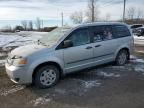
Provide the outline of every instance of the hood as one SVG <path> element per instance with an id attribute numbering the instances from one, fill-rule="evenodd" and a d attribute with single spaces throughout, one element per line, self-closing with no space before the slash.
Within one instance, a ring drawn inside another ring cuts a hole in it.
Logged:
<path id="1" fill-rule="evenodd" d="M 28 45 L 19 47 L 13 50 L 12 50 L 11 54 L 14 55 L 25 57 L 26 57 L 33 54 L 34 53 L 41 51 L 48 48 L 49 47 L 41 45 L 35 44 L 31 44 L 33 45 Z"/>

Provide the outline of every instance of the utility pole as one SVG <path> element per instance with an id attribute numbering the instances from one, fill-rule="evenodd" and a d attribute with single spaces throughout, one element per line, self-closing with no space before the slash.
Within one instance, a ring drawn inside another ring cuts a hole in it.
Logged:
<path id="1" fill-rule="evenodd" d="M 124 4 L 123 13 L 123 22 L 125 22 L 125 12 L 126 4 L 126 0 L 124 0 Z"/>
<path id="2" fill-rule="evenodd" d="M 62 19 L 62 27 L 63 25 L 63 12 L 61 13 Z"/>
<path id="3" fill-rule="evenodd" d="M 95 10 L 95 6 L 94 5 L 95 1 L 93 0 L 91 1 L 92 9 L 92 22 L 96 21 L 95 20 L 95 14 L 94 16 Z"/>

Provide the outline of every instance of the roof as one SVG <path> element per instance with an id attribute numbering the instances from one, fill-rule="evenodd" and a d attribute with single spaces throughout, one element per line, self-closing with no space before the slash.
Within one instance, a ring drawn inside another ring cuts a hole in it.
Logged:
<path id="1" fill-rule="evenodd" d="M 86 23 L 78 25 L 78 27 L 93 26 L 100 25 L 126 25 L 128 24 L 117 22 L 94 22 L 92 23 Z"/>

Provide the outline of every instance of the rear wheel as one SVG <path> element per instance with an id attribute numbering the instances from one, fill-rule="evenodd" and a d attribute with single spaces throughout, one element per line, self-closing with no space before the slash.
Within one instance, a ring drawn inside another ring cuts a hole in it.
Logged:
<path id="1" fill-rule="evenodd" d="M 59 70 L 56 66 L 50 65 L 45 65 L 47 66 L 43 66 L 39 68 L 38 69 L 36 72 L 34 82 L 36 87 L 41 88 L 47 88 L 52 86 L 56 84 L 59 80 L 60 74 L 59 75 Z"/>
<path id="2" fill-rule="evenodd" d="M 116 58 L 116 64 L 119 65 L 123 65 L 127 63 L 129 58 L 129 54 L 127 50 L 120 50 Z"/>

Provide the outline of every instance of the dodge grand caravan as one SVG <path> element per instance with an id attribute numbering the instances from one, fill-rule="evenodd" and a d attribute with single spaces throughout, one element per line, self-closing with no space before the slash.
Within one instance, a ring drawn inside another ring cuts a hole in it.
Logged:
<path id="1" fill-rule="evenodd" d="M 108 23 L 104 23 L 95 23 L 79 25 L 79 26 L 71 28 L 72 27 L 63 27 L 55 29 L 46 36 L 42 38 L 36 43 L 31 45 L 23 46 L 13 50 L 9 55 L 5 64 L 7 74 L 14 83 L 23 84 L 29 84 L 34 83 L 37 87 L 42 88 L 46 88 L 55 85 L 59 80 L 61 76 L 72 72 L 98 65 L 114 61 L 118 65 L 123 65 L 129 60 L 133 47 L 133 39 L 132 34 L 130 30 L 126 24 L 114 22 Z"/>

